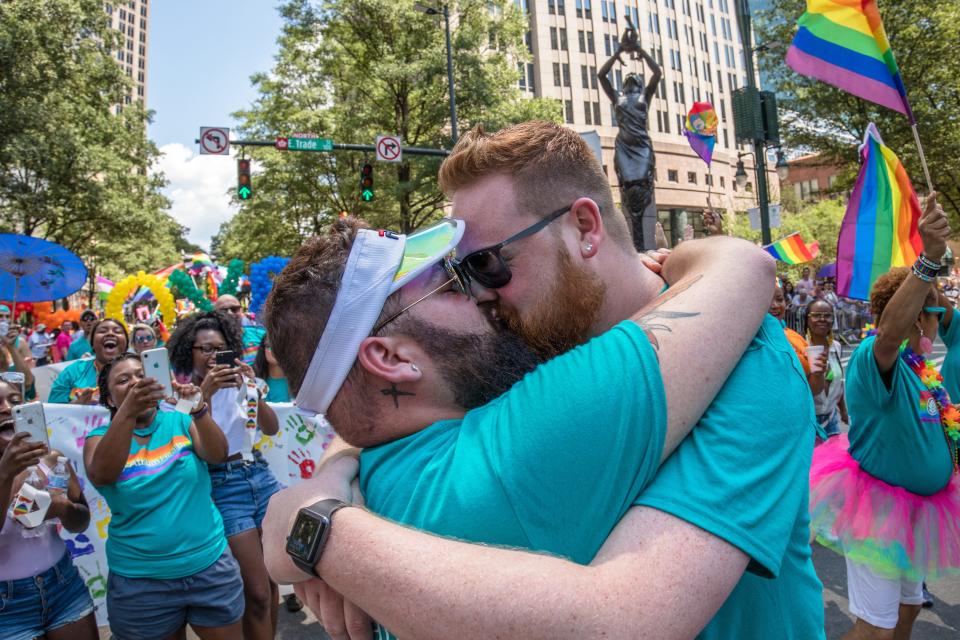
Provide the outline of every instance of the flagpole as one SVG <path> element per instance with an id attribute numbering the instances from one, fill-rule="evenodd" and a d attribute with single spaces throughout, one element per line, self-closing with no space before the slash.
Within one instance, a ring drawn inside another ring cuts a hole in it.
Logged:
<path id="1" fill-rule="evenodd" d="M 911 129 L 913 133 L 917 147 L 929 194 L 933 192 L 933 187 L 928 167 L 923 148 L 919 135 L 916 122 L 911 123 Z"/>

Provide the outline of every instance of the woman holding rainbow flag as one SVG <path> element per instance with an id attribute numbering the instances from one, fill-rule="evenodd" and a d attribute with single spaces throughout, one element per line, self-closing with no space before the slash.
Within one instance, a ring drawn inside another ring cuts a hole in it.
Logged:
<path id="1" fill-rule="evenodd" d="M 875 281 L 870 294 L 871 307 L 878 320 L 878 330 L 862 342 L 850 359 L 847 381 L 847 402 L 850 418 L 849 440 L 841 435 L 816 448 L 811 471 L 810 502 L 812 525 L 820 542 L 843 553 L 846 559 L 850 611 L 858 620 L 845 639 L 908 639 L 922 603 L 921 581 L 960 571 L 960 482 L 957 478 L 957 441 L 960 437 L 960 411 L 952 404 L 934 364 L 927 359 L 944 309 L 939 305 L 934 281 L 950 230 L 945 214 L 932 193 L 918 224 L 923 250 L 912 268 L 894 268 Z"/>

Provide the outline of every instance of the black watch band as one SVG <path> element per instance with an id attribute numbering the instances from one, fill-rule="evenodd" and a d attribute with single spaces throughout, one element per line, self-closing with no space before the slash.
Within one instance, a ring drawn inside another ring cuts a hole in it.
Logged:
<path id="1" fill-rule="evenodd" d="M 300 509 L 294 523 L 293 528 L 287 538 L 286 551 L 298 568 L 315 577 L 320 577 L 315 570 L 315 565 L 319 560 L 331 529 L 333 514 L 340 509 L 351 505 L 338 499 L 326 499 L 317 502 L 307 507 Z"/>

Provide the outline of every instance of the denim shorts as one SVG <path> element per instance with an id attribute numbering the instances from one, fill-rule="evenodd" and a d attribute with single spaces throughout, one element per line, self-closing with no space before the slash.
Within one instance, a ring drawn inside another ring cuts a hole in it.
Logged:
<path id="1" fill-rule="evenodd" d="M 840 434 L 840 411 L 836 409 L 830 414 L 817 415 L 816 418 L 828 437 L 832 437 Z"/>
<path id="2" fill-rule="evenodd" d="M 168 637 L 188 623 L 202 627 L 223 627 L 239 621 L 244 613 L 243 585 L 238 564 L 229 549 L 227 547 L 214 564 L 200 572 L 184 578 L 164 580 L 145 578 L 128 578 L 110 572 L 107 583 L 107 606 L 111 630 L 116 640 L 149 640 Z"/>
<path id="3" fill-rule="evenodd" d="M 8 581 L 0 581 L 0 638 L 7 640 L 30 640 L 43 635 L 48 631 L 79 621 L 95 610 L 88 589 L 69 555 L 66 551 L 59 561 L 51 568 L 34 577 Z"/>
<path id="4" fill-rule="evenodd" d="M 254 462 L 236 461 L 208 466 L 212 487 L 212 498 L 222 517 L 226 537 L 228 538 L 248 530 L 259 528 L 265 516 L 270 497 L 282 489 L 260 452 L 254 452 Z"/>

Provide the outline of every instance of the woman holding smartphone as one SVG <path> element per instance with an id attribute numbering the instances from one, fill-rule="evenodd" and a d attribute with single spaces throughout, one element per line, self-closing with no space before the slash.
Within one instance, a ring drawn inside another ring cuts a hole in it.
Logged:
<path id="1" fill-rule="evenodd" d="M 54 524 L 56 518 L 69 532 L 82 533 L 89 525 L 90 513 L 77 479 L 69 465 L 70 481 L 66 492 L 53 496 L 44 521 L 34 535 L 24 536 L 24 527 L 8 515 L 9 508 L 22 487 L 30 467 L 36 466 L 44 479 L 50 476 L 61 453 L 48 450 L 45 444 L 31 440 L 26 432 L 15 433 L 12 409 L 23 402 L 19 386 L 0 379 L 0 495 L 3 501 L 3 518 L 0 522 L 0 636 L 6 640 L 27 640 L 42 636 L 50 640 L 95 640 L 98 636 L 93 603 L 88 590 Z"/>
<path id="2" fill-rule="evenodd" d="M 215 391 L 209 383 L 198 390 L 191 385 L 177 386 L 176 391 L 187 398 L 201 393 L 200 403 L 190 415 L 174 411 L 159 412 L 157 405 L 166 395 L 163 383 L 145 376 L 139 357 L 126 352 L 102 368 L 98 380 L 101 402 L 111 411 L 111 422 L 88 433 L 84 447 L 84 462 L 88 479 L 96 486 L 112 511 L 106 550 L 110 572 L 107 585 L 107 603 L 112 631 L 119 638 L 170 638 L 182 633 L 188 623 L 203 640 L 225 640 L 239 636 L 243 607 L 239 566 L 225 543 L 222 520 L 210 497 L 210 482 L 205 463 L 222 461 L 226 456 L 226 440 L 210 416 L 208 402 Z"/>
<path id="3" fill-rule="evenodd" d="M 225 534 L 242 572 L 246 608 L 243 621 L 243 636 L 249 640 L 274 638 L 279 601 L 277 585 L 270 580 L 264 564 L 260 529 L 270 497 L 281 488 L 259 451 L 253 450 L 252 443 L 256 429 L 267 435 L 275 435 L 279 430 L 278 418 L 254 383 L 254 372 L 242 360 L 242 336 L 240 323 L 224 311 L 195 314 L 182 320 L 168 342 L 171 364 L 177 377 L 216 390 L 210 401 L 213 419 L 226 436 L 229 451 L 225 462 L 209 466 L 214 501 L 223 518 Z"/>

